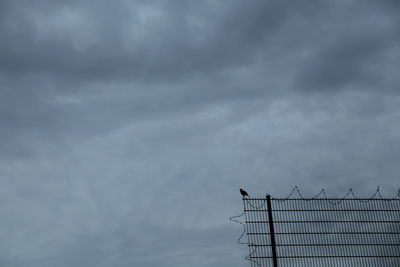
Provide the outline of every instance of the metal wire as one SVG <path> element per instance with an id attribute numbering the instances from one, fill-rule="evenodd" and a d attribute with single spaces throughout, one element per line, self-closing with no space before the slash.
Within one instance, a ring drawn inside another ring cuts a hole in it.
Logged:
<path id="1" fill-rule="evenodd" d="M 287 198 L 271 198 L 271 209 L 273 220 L 276 255 L 279 266 L 400 266 L 400 189 L 394 198 L 383 198 L 378 189 L 370 198 L 358 198 L 351 189 L 342 198 L 328 198 L 323 189 L 314 197 L 304 198 L 296 186 Z M 243 200 L 244 213 L 238 216 L 231 217 L 230 220 L 241 223 L 245 229 L 237 242 L 248 245 L 250 254 L 245 258 L 250 261 L 251 267 L 273 266 L 273 258 L 271 247 L 268 213 L 268 209 L 265 198 L 245 198 Z M 240 241 L 246 234 L 247 242 Z M 244 222 L 237 221 L 244 216 Z"/>

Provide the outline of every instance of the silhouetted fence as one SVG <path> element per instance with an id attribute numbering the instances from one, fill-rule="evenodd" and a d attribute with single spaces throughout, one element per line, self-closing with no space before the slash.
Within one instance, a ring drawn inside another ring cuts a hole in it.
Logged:
<path id="1" fill-rule="evenodd" d="M 286 198 L 273 198 L 268 196 L 264 198 L 243 198 L 244 214 L 232 218 L 244 217 L 245 232 L 241 235 L 247 235 L 247 242 L 238 242 L 249 245 L 249 259 L 252 267 L 277 266 L 379 266 L 400 266 L 400 199 L 399 194 L 393 199 L 382 198 L 378 191 L 370 198 L 356 198 L 351 189 L 344 198 L 326 198 L 324 191 L 312 198 L 302 198 L 296 187 L 299 197 L 293 197 L 293 192 Z"/>

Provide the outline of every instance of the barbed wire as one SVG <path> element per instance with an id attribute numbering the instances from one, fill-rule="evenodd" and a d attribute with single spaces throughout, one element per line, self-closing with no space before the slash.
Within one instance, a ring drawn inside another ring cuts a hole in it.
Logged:
<path id="1" fill-rule="evenodd" d="M 371 197 L 365 198 L 361 198 L 356 196 L 352 188 L 347 191 L 343 197 L 337 198 L 330 198 L 327 196 L 324 188 L 317 194 L 311 197 L 304 197 L 300 191 L 298 186 L 294 186 L 292 190 L 287 197 L 283 198 L 278 198 L 270 197 L 275 201 L 279 202 L 283 202 L 292 199 L 293 194 L 297 194 L 300 199 L 307 201 L 318 199 L 323 199 L 327 200 L 329 204 L 335 205 L 339 205 L 350 196 L 352 196 L 352 199 L 355 199 L 363 203 L 367 203 L 371 200 L 378 199 L 388 201 L 400 199 L 400 189 L 398 189 L 397 195 L 392 198 L 385 198 L 381 195 L 380 191 L 380 187 L 378 185 L 377 189 Z M 257 198 L 243 197 L 243 200 L 247 200 L 248 205 L 255 209 L 260 209 L 266 206 L 266 199 Z M 263 200 L 259 206 L 253 204 L 251 200 L 259 200 L 257 201 Z"/>
<path id="2" fill-rule="evenodd" d="M 400 200 L 400 190 L 399 188 L 397 193 L 394 197 L 390 198 L 385 198 L 381 195 L 380 191 L 380 187 L 378 186 L 376 191 L 373 194 L 373 195 L 367 198 L 361 198 L 357 196 L 354 192 L 352 188 L 351 188 L 347 191 L 343 197 L 337 198 L 329 198 L 326 194 L 325 189 L 321 189 L 321 191 L 316 195 L 312 197 L 307 198 L 303 196 L 298 187 L 299 186 L 294 186 L 294 187 L 290 194 L 285 198 L 273 198 L 272 196 L 272 199 L 279 202 L 283 202 L 293 198 L 292 197 L 294 193 L 297 193 L 300 199 L 307 201 L 309 201 L 317 199 L 323 199 L 327 200 L 330 204 L 334 205 L 338 205 L 340 204 L 345 200 L 349 199 L 353 199 L 363 203 L 366 203 L 372 200 L 380 199 L 385 201 Z M 349 198 L 350 195 L 353 198 Z"/>
<path id="3" fill-rule="evenodd" d="M 241 245 L 246 245 L 250 247 L 251 245 L 253 248 L 253 249 L 244 259 L 255 263 L 259 266 L 261 267 L 261 264 L 257 261 L 251 258 L 251 256 L 255 253 L 257 249 L 254 243 L 250 242 L 242 242 L 241 240 L 246 233 L 246 224 L 236 219 L 243 217 L 244 215 L 245 217 L 245 212 L 244 210 L 242 214 L 229 217 L 229 220 L 236 223 L 241 224 L 243 228 L 243 230 L 239 238 L 238 239 L 237 243 Z M 243 200 L 245 200 L 244 198 Z M 244 207 L 245 209 L 245 206 Z"/>

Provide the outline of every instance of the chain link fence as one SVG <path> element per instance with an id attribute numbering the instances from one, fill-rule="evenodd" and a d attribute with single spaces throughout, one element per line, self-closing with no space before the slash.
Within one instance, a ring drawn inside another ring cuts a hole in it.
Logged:
<path id="1" fill-rule="evenodd" d="M 248 245 L 249 255 L 245 258 L 250 261 L 251 267 L 278 266 L 364 266 L 400 266 L 400 194 L 393 198 L 383 198 L 379 192 L 379 188 L 371 198 L 357 198 L 351 189 L 343 198 L 327 198 L 323 189 L 317 196 L 310 198 L 303 198 L 296 187 L 287 198 L 273 198 L 268 195 L 264 198 L 243 197 L 244 213 L 230 218 L 231 220 L 242 224 L 244 231 L 238 243 Z"/>

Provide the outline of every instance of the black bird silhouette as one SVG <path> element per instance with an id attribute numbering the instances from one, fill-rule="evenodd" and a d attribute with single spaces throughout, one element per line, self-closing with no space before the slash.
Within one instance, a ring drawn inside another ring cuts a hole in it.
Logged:
<path id="1" fill-rule="evenodd" d="M 240 187 L 240 192 L 243 197 L 248 196 L 249 197 L 248 193 L 244 190 L 241 188 Z"/>

